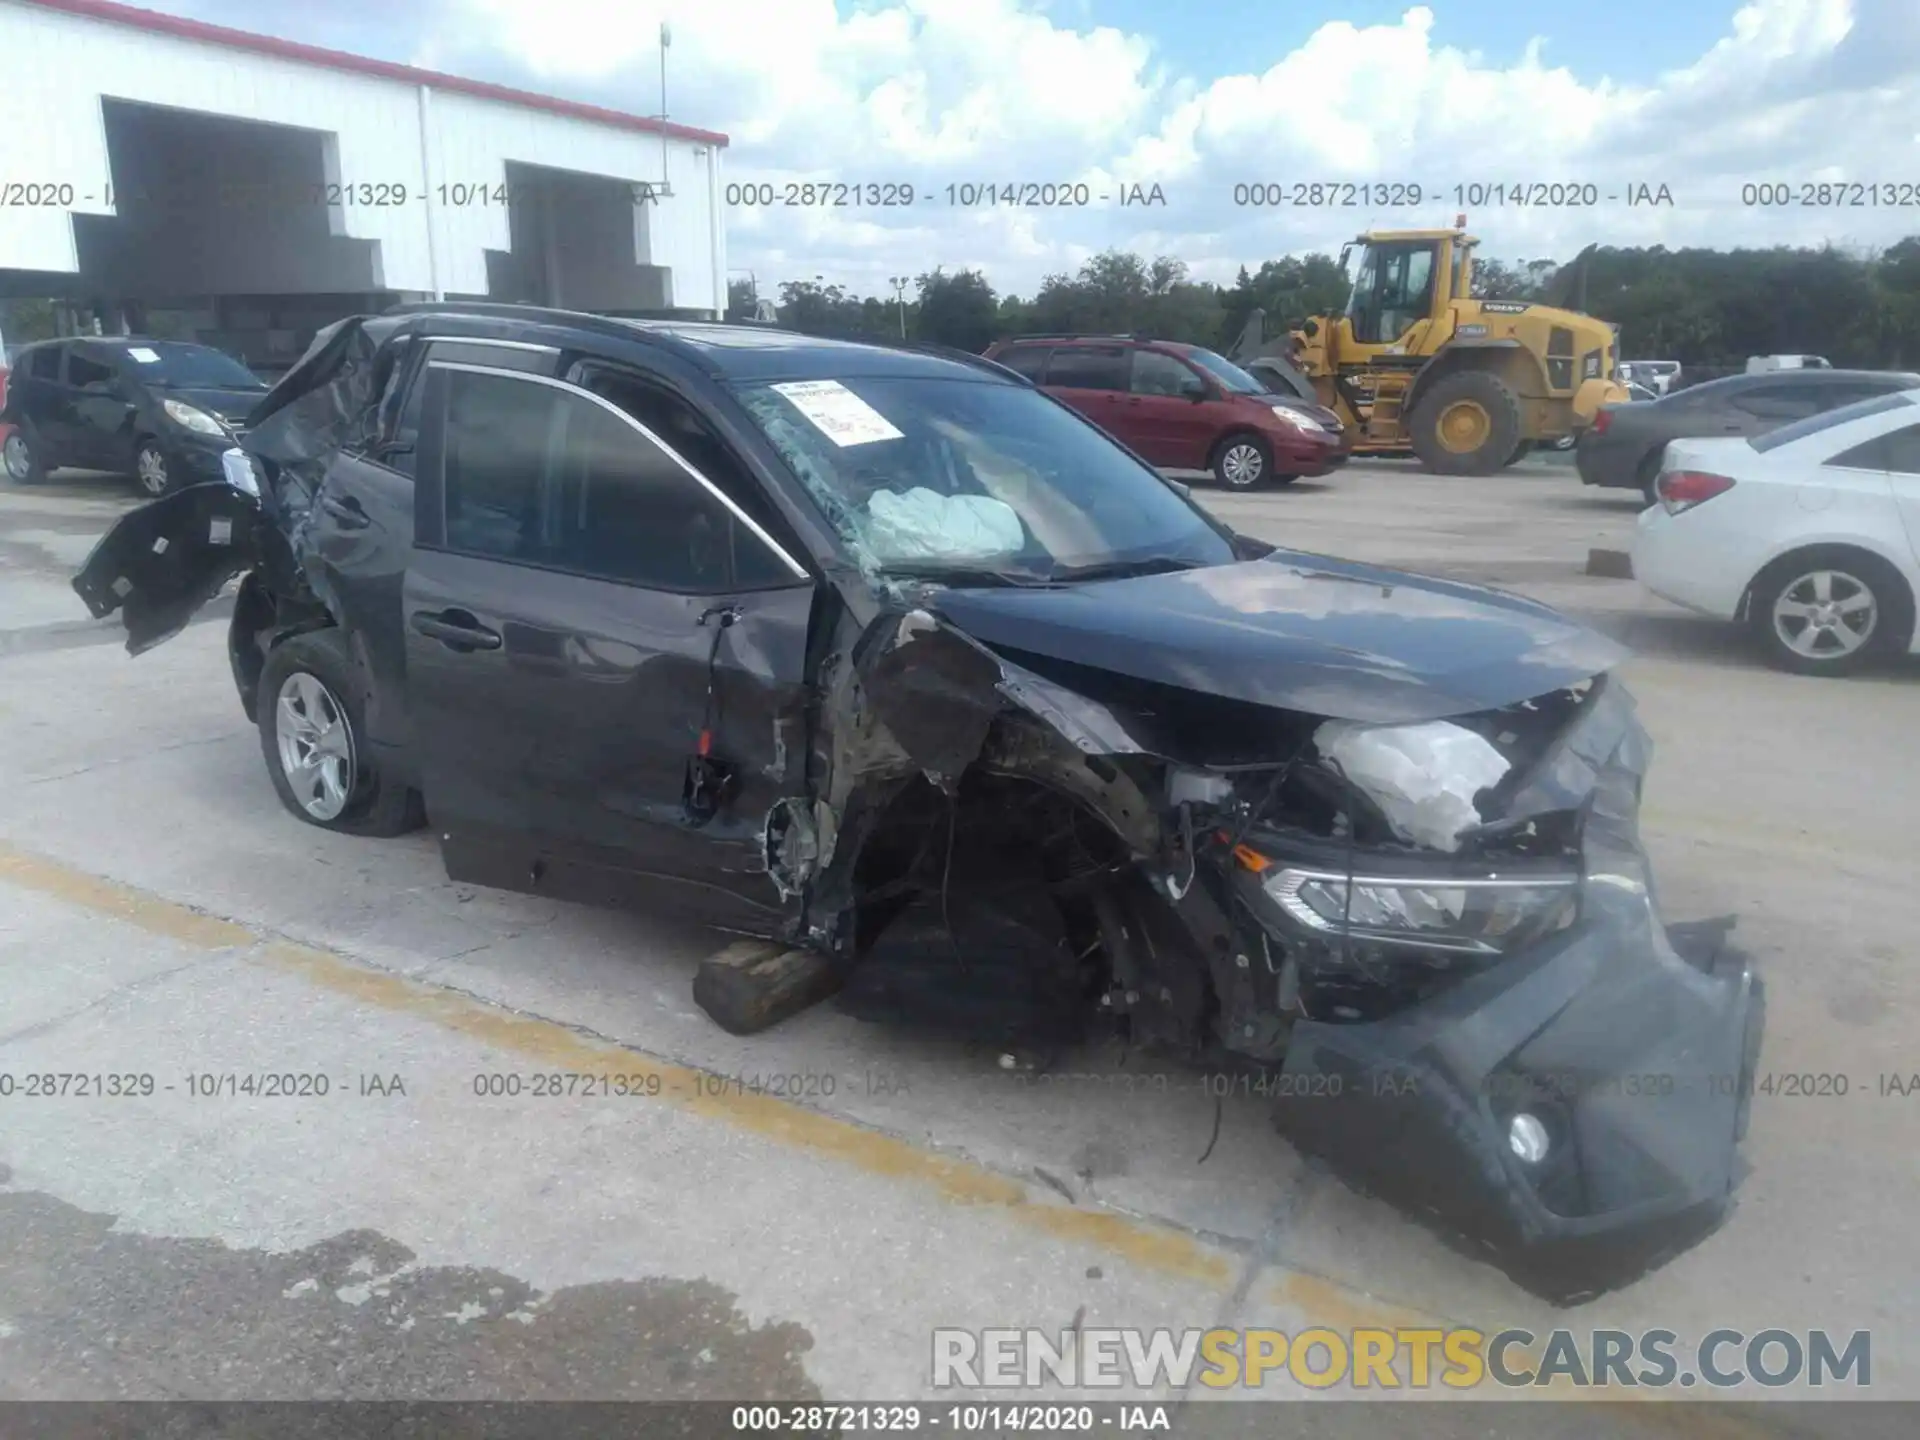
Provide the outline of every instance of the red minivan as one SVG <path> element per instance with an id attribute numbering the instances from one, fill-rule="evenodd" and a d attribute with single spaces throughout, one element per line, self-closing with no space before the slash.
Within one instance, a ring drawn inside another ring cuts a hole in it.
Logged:
<path id="1" fill-rule="evenodd" d="M 1261 380 L 1212 351 L 1188 344 L 1120 336 L 1051 335 L 1019 337 L 994 343 L 985 356 L 1014 370 L 1102 427 L 1150 463 L 1167 469 L 1211 470 L 1223 487 L 1244 491 L 1326 473 L 1349 457 L 1352 442 L 1334 411 L 1298 398 L 1272 394 Z"/>

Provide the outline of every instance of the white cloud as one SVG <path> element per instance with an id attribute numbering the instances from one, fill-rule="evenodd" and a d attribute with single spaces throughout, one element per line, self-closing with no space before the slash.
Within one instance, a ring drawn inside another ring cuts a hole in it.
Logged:
<path id="1" fill-rule="evenodd" d="M 1534 181 L 1596 185 L 1598 207 L 1469 206 L 1470 223 L 1492 256 L 1566 256 L 1592 240 L 1621 244 L 1883 243 L 1920 228 L 1920 209 L 1741 208 L 1740 185 L 1750 181 L 1911 180 L 1919 173 L 1920 35 L 1911 0 L 1751 0 L 1698 60 L 1647 82 L 1621 83 L 1577 65 L 1545 63 L 1539 42 L 1503 66 L 1467 49 L 1442 0 L 1410 7 L 1392 24 L 1324 23 L 1293 50 L 1249 27 L 1243 74 L 1171 75 L 1147 38 L 1085 23 L 1085 7 L 1023 0 L 867 0 L 845 11 L 824 0 L 458 0 L 428 41 L 440 64 L 457 55 L 524 71 L 525 83 L 644 111 L 658 107 L 656 32 L 663 16 L 673 24 L 670 97 L 675 118 L 730 132 L 729 179 L 910 180 L 934 201 L 896 210 L 734 213 L 729 237 L 733 261 L 771 280 L 819 274 L 873 294 L 890 274 L 980 265 L 1000 288 L 1023 291 L 1107 244 L 1180 254 L 1197 273 L 1218 278 L 1285 252 L 1333 246 L 1365 226 L 1448 223 L 1458 208 L 1454 185 Z M 1076 180 L 1109 195 L 1120 182 L 1160 183 L 1166 209 L 954 210 L 944 202 L 947 183 Z M 1423 187 L 1421 207 L 1236 207 L 1233 186 L 1248 181 L 1402 181 Z M 1634 208 L 1604 199 L 1638 182 L 1671 188 L 1673 208 Z"/>

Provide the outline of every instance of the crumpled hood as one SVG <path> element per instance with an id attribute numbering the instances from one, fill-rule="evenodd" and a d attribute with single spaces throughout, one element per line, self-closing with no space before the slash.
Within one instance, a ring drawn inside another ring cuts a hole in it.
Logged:
<path id="1" fill-rule="evenodd" d="M 942 617 L 980 642 L 1013 658 L 1036 656 L 1261 705 L 1367 723 L 1409 723 L 1499 708 L 1584 680 L 1614 667 L 1629 653 L 1612 641 L 1535 601 L 1487 588 L 1299 552 L 1277 551 L 1262 560 L 1173 573 L 1046 588 L 947 589 L 930 603 Z"/>

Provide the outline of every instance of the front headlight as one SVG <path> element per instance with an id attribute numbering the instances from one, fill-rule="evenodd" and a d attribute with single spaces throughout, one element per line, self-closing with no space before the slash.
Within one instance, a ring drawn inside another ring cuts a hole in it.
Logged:
<path id="1" fill-rule="evenodd" d="M 1277 418 L 1296 429 L 1310 433 L 1326 433 L 1322 425 L 1311 417 L 1284 406 L 1276 405 L 1270 407 Z"/>
<path id="2" fill-rule="evenodd" d="M 1298 924 L 1332 938 L 1494 956 L 1556 928 L 1570 916 L 1578 900 L 1580 880 L 1574 873 L 1524 877 L 1424 878 L 1356 875 L 1351 881 L 1341 872 L 1285 867 L 1262 881 L 1266 893 Z"/>
<path id="3" fill-rule="evenodd" d="M 167 415 L 176 423 L 189 430 L 206 435 L 224 435 L 228 433 L 223 423 L 211 414 L 177 400 L 169 398 L 162 401 L 162 407 Z"/>

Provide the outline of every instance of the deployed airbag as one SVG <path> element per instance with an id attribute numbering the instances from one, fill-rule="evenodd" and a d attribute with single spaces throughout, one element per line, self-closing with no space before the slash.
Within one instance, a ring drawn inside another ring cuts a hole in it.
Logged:
<path id="1" fill-rule="evenodd" d="M 1004 502 L 984 495 L 949 496 L 922 486 L 901 494 L 882 489 L 868 499 L 865 538 L 874 555 L 884 563 L 911 560 L 966 560 L 1019 552 L 1026 542 L 1024 527 L 1016 511 Z"/>
<path id="2" fill-rule="evenodd" d="M 1482 735 L 1447 721 L 1401 726 L 1369 726 L 1330 720 L 1315 730 L 1315 749 L 1379 806 L 1390 826 L 1403 840 L 1446 852 L 1457 851 L 1461 833 L 1481 823 L 1474 797 L 1506 775 L 1509 763 Z"/>

